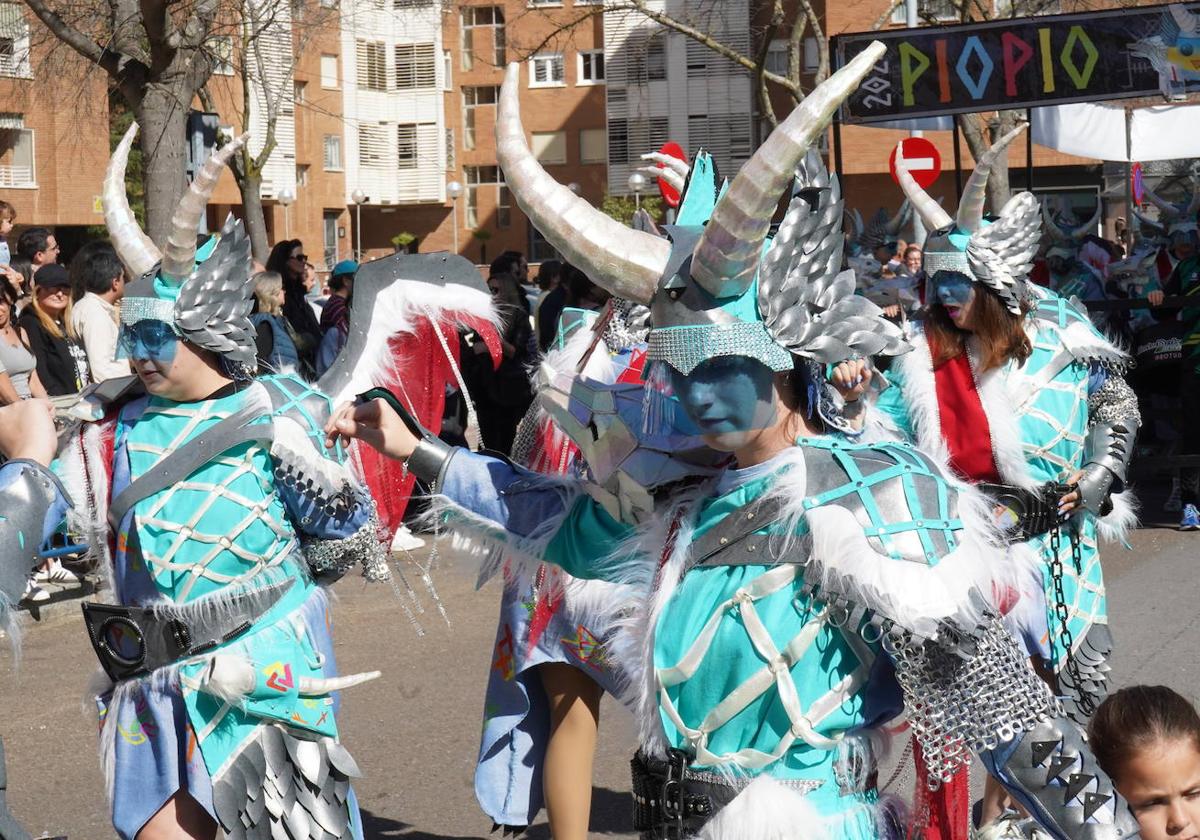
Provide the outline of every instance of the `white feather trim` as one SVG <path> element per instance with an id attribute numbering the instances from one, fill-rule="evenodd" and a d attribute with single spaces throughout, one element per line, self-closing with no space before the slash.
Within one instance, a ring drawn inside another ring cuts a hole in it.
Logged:
<path id="1" fill-rule="evenodd" d="M 914 350 L 893 359 L 893 364 L 902 376 L 904 384 L 904 400 L 915 441 L 921 450 L 942 466 L 949 463 L 949 451 L 941 431 L 940 411 L 936 391 L 931 351 L 923 331 L 914 330 L 909 340 Z"/>
<path id="2" fill-rule="evenodd" d="M 1127 540 L 1128 532 L 1137 528 L 1139 524 L 1140 505 L 1138 499 L 1131 489 L 1120 493 L 1116 493 L 1111 496 L 1113 510 L 1105 516 L 1097 519 L 1097 535 L 1106 542 L 1125 544 Z"/>
<path id="3" fill-rule="evenodd" d="M 103 436 L 114 432 L 115 421 L 82 424 L 81 428 L 72 434 L 59 453 L 56 472 L 74 503 L 67 516 L 68 527 L 88 544 L 87 557 L 106 577 L 108 593 L 113 591 L 107 517 L 111 479 L 110 470 L 111 466 L 103 455 Z"/>
<path id="4" fill-rule="evenodd" d="M 331 395 L 336 406 L 373 386 L 383 371 L 395 363 L 387 342 L 393 335 L 413 333 L 422 319 L 439 320 L 451 312 L 485 321 L 499 327 L 501 320 L 487 293 L 459 284 L 436 285 L 427 283 L 397 281 L 378 293 L 371 311 L 367 339 L 359 364 L 340 393 Z"/>
<path id="5" fill-rule="evenodd" d="M 763 774 L 749 784 L 740 794 L 705 825 L 697 836 L 699 840 L 828 840 L 829 836 L 824 820 L 815 807 L 807 801 L 803 795 L 770 777 Z"/>

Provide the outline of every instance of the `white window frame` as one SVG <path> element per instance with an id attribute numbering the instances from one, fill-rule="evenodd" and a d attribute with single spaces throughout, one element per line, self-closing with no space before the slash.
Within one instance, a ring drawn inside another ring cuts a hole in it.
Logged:
<path id="1" fill-rule="evenodd" d="M 339 56 L 336 54 L 321 54 L 319 68 L 320 72 L 320 80 L 321 88 L 335 90 L 340 88 L 340 67 Z M 334 72 L 332 77 L 326 75 L 325 70 L 326 59 L 332 60 Z"/>
<path id="2" fill-rule="evenodd" d="M 295 181 L 297 187 L 303 187 L 308 185 L 310 180 L 310 164 L 295 164 Z"/>
<path id="3" fill-rule="evenodd" d="M 344 171 L 345 164 L 342 137 L 336 134 L 324 135 L 323 140 L 323 170 L 330 172 L 339 172 Z M 332 148 L 336 148 L 337 152 L 337 161 L 331 164 L 331 156 L 328 151 Z"/>
<path id="4" fill-rule="evenodd" d="M 543 88 L 566 87 L 565 56 L 561 53 L 541 53 L 530 57 L 527 61 L 528 65 L 529 88 Z M 554 68 L 556 61 L 562 77 L 556 80 L 550 78 L 551 73 L 547 72 L 547 81 L 537 81 L 538 65 L 545 62 L 548 69 Z"/>
<path id="5" fill-rule="evenodd" d="M 606 77 L 602 75 L 599 79 L 590 79 L 585 76 L 585 56 L 593 58 L 592 65 L 593 70 L 596 65 L 594 59 L 598 56 L 600 60 L 602 69 L 605 65 L 605 53 L 603 49 L 595 49 L 593 50 L 581 50 L 577 52 L 577 61 L 576 86 L 587 86 L 602 85 L 606 84 Z"/>
<path id="6" fill-rule="evenodd" d="M 9 189 L 37 189 L 36 142 L 36 135 L 34 130 L 24 126 L 23 115 L 0 114 L 0 132 L 16 132 L 29 137 L 30 161 L 29 171 L 27 180 L 16 180 L 17 168 L 9 164 L 0 166 L 0 188 Z"/>
<path id="7" fill-rule="evenodd" d="M 213 62 L 213 75 L 230 76 L 234 75 L 233 56 L 233 41 L 230 35 L 216 35 L 209 38 L 209 53 Z"/>
<path id="8" fill-rule="evenodd" d="M 17 78 L 33 78 L 30 57 L 30 29 L 27 21 L 23 19 L 18 32 L 16 27 L 5 33 L 5 39 L 12 42 L 12 54 L 0 63 L 0 77 Z M 20 8 L 24 8 L 19 4 L 15 4 Z"/>
<path id="9" fill-rule="evenodd" d="M 563 0 L 527 0 L 527 6 L 530 8 L 560 8 L 564 5 Z"/>
<path id="10" fill-rule="evenodd" d="M 356 81 L 357 89 L 361 92 L 385 93 L 393 88 L 392 75 L 389 71 L 389 51 L 387 41 L 376 41 L 358 38 L 355 43 Z M 373 55 L 378 56 L 378 67 L 373 67 L 369 57 Z"/>
<path id="11" fill-rule="evenodd" d="M 299 105 L 303 104 L 307 102 L 307 92 L 308 82 L 299 80 L 293 80 L 293 98 L 294 104 Z"/>
<path id="12" fill-rule="evenodd" d="M 789 52 L 789 39 L 773 39 L 770 43 L 767 53 L 764 69 L 786 78 L 788 74 Z M 778 61 L 782 58 L 781 67 Z"/>

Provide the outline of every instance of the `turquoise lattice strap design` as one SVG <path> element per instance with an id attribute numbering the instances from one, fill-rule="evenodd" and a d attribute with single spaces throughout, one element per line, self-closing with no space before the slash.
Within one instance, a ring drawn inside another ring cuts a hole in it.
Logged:
<path id="1" fill-rule="evenodd" d="M 827 451 L 846 478 L 845 483 L 812 495 L 803 501 L 804 508 L 809 509 L 828 504 L 843 504 L 847 497 L 854 496 L 869 521 L 863 531 L 868 538 L 877 541 L 887 555 L 895 559 L 915 560 L 911 555 L 901 553 L 896 544 L 896 537 L 909 533 L 919 540 L 924 558 L 931 566 L 957 546 L 956 532 L 964 527 L 957 513 L 956 494 L 931 461 L 909 445 L 900 443 L 856 445 L 829 438 L 812 438 L 800 442 L 803 447 Z M 900 487 L 907 511 L 884 510 L 884 503 L 876 494 L 886 483 Z"/>
<path id="2" fill-rule="evenodd" d="M 323 426 L 330 413 L 331 405 L 328 395 L 294 375 L 279 375 L 262 378 L 258 381 L 267 389 L 272 405 L 272 415 L 277 416 L 286 416 L 298 421 L 317 446 L 317 452 L 326 452 L 324 445 Z M 336 460 L 342 460 L 341 446 L 336 450 Z"/>

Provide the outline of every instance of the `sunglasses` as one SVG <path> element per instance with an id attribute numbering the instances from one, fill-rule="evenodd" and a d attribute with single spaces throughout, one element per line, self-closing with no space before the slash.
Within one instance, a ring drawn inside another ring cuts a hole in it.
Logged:
<path id="1" fill-rule="evenodd" d="M 69 294 L 67 287 L 55 286 L 57 287 L 37 287 L 36 291 L 41 295 L 46 296 L 66 295 Z"/>
<path id="2" fill-rule="evenodd" d="M 308 258 L 305 254 L 300 254 L 298 255 L 294 255 L 289 257 L 289 259 L 303 261 L 301 262 L 306 262 Z"/>

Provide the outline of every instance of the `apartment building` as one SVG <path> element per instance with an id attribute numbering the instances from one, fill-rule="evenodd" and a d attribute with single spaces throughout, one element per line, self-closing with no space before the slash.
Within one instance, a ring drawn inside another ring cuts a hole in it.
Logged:
<path id="1" fill-rule="evenodd" d="M 104 224 L 99 202 L 109 140 L 107 97 L 104 83 L 88 72 L 88 65 L 65 49 L 51 53 L 45 41 L 34 36 L 33 20 L 22 2 L 0 2 L 0 197 L 16 206 L 19 226 L 46 225 L 58 227 L 64 247 L 84 235 L 84 226 Z"/>

